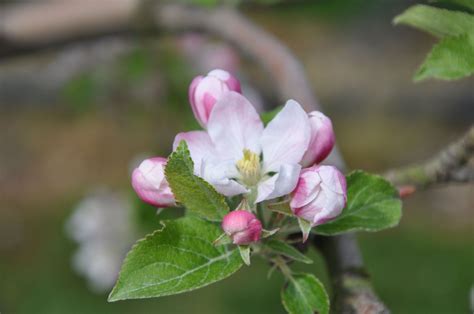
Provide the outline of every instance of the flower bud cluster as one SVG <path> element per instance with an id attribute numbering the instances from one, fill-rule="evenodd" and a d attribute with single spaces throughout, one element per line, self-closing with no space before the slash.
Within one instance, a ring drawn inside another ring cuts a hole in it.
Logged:
<path id="1" fill-rule="evenodd" d="M 342 211 L 346 203 L 347 195 L 346 181 L 343 174 L 333 166 L 320 165 L 331 152 L 335 144 L 335 137 L 331 120 L 321 112 L 316 111 L 306 114 L 296 101 L 290 100 L 285 107 L 264 130 L 258 114 L 246 98 L 241 95 L 241 83 L 233 76 L 224 70 L 216 69 L 203 76 L 196 77 L 191 83 L 189 89 L 189 101 L 196 120 L 205 130 L 177 134 L 175 142 L 186 139 L 195 167 L 196 175 L 201 176 L 213 185 L 217 191 L 227 196 L 243 194 L 244 198 L 249 197 L 256 203 L 289 195 L 289 205 L 292 213 L 312 226 L 317 226 L 337 217 Z M 175 206 L 176 201 L 164 173 L 166 158 L 156 157 L 145 160 L 132 173 L 132 186 L 143 201 L 159 207 Z M 262 233 L 262 224 L 250 210 L 237 209 L 227 214 L 222 221 L 222 229 L 235 245 L 246 245 L 258 241 Z M 220 144 L 229 144 L 229 150 Z"/>

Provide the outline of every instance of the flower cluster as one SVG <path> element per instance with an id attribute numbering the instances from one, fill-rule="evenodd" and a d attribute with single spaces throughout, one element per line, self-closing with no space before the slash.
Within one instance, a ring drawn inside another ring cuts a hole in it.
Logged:
<path id="1" fill-rule="evenodd" d="M 252 104 L 242 95 L 239 81 L 225 70 L 213 70 L 205 76 L 199 76 L 192 81 L 189 90 L 189 99 L 194 115 L 204 130 L 187 132 L 177 134 L 174 141 L 173 150 L 183 139 L 187 143 L 194 165 L 194 173 L 208 182 L 220 193 L 228 197 L 242 195 L 248 207 L 231 212 L 224 219 L 222 223 L 223 230 L 232 240 L 234 244 L 248 244 L 260 240 L 263 225 L 251 211 L 257 203 L 287 200 L 293 215 L 304 220 L 312 227 L 319 225 L 337 217 L 341 212 L 346 202 L 346 178 L 334 167 L 319 164 L 330 154 L 335 142 L 335 137 L 330 119 L 318 110 L 307 114 L 295 100 L 289 100 L 277 115 L 265 126 Z M 145 160 L 132 174 L 132 184 L 139 197 L 150 204 L 160 207 L 175 206 L 175 200 L 164 174 L 166 158 L 156 157 Z"/>

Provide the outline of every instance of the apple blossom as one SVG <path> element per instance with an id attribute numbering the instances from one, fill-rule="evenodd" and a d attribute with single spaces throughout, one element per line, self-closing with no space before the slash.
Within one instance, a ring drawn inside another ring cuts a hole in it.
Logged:
<path id="1" fill-rule="evenodd" d="M 244 210 L 236 210 L 227 214 L 223 219 L 222 224 L 222 228 L 227 235 L 231 238 L 234 244 L 241 245 L 247 245 L 254 242 L 257 242 L 260 238 L 262 231 L 262 225 L 260 221 L 256 218 L 254 214 L 248 211 Z"/>
<path id="2" fill-rule="evenodd" d="M 297 216 L 311 223 L 312 227 L 322 224 L 338 216 L 342 211 L 346 203 L 347 196 L 346 187 L 346 181 L 344 175 L 333 166 L 320 166 L 316 165 L 302 170 L 296 187 L 291 196 L 290 206 L 293 213 Z"/>
<path id="3" fill-rule="evenodd" d="M 194 170 L 196 175 L 200 176 L 214 186 L 217 191 L 226 196 L 245 194 L 251 202 L 256 203 L 289 194 L 296 186 L 301 168 L 300 162 L 307 149 L 310 139 L 310 127 L 308 118 L 306 113 L 296 101 L 290 99 L 284 107 L 265 128 L 257 112 L 247 99 L 239 93 L 230 91 L 223 94 L 216 103 L 207 124 L 207 131 L 195 131 L 177 134 L 174 143 L 175 149 L 181 140 L 186 141 L 195 166 Z"/>
<path id="4" fill-rule="evenodd" d="M 175 199 L 170 187 L 165 177 L 164 168 L 167 162 L 166 158 L 158 157 L 146 159 L 132 172 L 132 186 L 140 198 L 144 201 L 152 205 L 159 207 L 170 207 L 175 205 Z"/>
<path id="5" fill-rule="evenodd" d="M 189 88 L 189 100 L 194 114 L 197 120 L 203 128 L 206 128 L 211 113 L 216 103 L 221 97 L 225 93 L 229 91 L 241 92 L 240 82 L 234 77 L 226 71 L 218 69 L 209 72 L 206 77 L 200 76 L 196 77 L 192 82 Z"/>
<path id="6" fill-rule="evenodd" d="M 334 146 L 335 142 L 335 136 L 332 125 L 331 120 L 326 116 L 322 113 L 318 111 L 314 111 L 308 114 L 311 130 L 311 139 L 309 144 L 308 149 L 304 155 L 301 163 L 303 167 L 311 166 L 316 163 L 319 163 L 325 159 L 329 154 Z"/>

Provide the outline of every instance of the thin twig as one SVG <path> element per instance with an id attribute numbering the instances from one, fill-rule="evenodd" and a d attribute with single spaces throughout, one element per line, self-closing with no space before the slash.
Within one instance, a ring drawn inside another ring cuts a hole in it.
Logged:
<path id="1" fill-rule="evenodd" d="M 385 177 L 397 186 L 410 185 L 419 188 L 426 188 L 433 185 L 438 184 L 454 182 L 474 182 L 474 167 L 469 161 L 474 158 L 474 126 L 470 126 L 472 127 L 459 139 L 441 151 L 432 158 L 422 163 L 412 165 L 397 169 L 391 170 L 385 173 Z"/>

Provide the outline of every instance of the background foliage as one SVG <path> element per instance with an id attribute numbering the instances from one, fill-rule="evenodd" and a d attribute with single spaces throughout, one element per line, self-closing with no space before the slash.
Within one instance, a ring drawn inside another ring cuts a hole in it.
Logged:
<path id="1" fill-rule="evenodd" d="M 0 188 L 2 192 L 0 215 L 0 312 L 35 313 L 105 313 L 191 312 L 197 307 L 208 313 L 282 313 L 279 292 L 283 280 L 279 275 L 266 280 L 264 272 L 268 266 L 258 260 L 235 276 L 196 292 L 153 300 L 106 303 L 106 295 L 95 295 L 87 290 L 85 281 L 71 270 L 70 261 L 75 245 L 64 237 L 63 225 L 71 210 L 92 185 L 105 184 L 129 193 L 128 163 L 137 154 L 156 148 L 153 154 L 168 155 L 173 136 L 178 130 L 192 129 L 192 115 L 187 105 L 186 86 L 196 72 L 178 56 L 169 41 L 158 46 L 136 41 L 139 53 L 132 53 L 107 67 L 119 72 L 126 68 L 133 73 L 144 63 L 153 62 L 155 71 L 137 75 L 140 84 L 130 84 L 129 74 L 111 75 L 115 80 L 104 85 L 104 78 L 90 81 L 91 75 L 102 77 L 99 68 L 83 75 L 80 91 L 56 102 L 43 102 L 39 99 L 22 107 L 19 102 L 1 102 L 0 140 L 2 144 Z M 415 85 L 409 82 L 411 74 L 435 42 L 429 35 L 404 27 L 391 27 L 390 20 L 413 2 L 347 1 L 322 1 L 261 9 L 243 9 L 254 19 L 287 43 L 303 61 L 320 99 L 333 119 L 339 143 L 351 167 L 377 172 L 390 167 L 425 158 L 459 134 L 472 120 L 472 78 L 448 84 L 430 81 Z M 455 189 L 444 188 L 422 193 L 408 200 L 400 227 L 377 234 L 363 234 L 359 236 L 366 263 L 378 292 L 394 313 L 467 313 L 469 306 L 469 292 L 474 281 L 472 187 Z M 168 78 L 153 87 L 167 92 L 159 94 L 159 104 L 138 100 L 143 90 L 143 81 L 158 77 Z M 314 261 L 312 265 L 297 264 L 300 272 L 314 272 L 328 284 L 320 256 L 312 250 L 309 255 Z M 247 73 L 252 73 L 252 67 L 246 66 Z"/>

